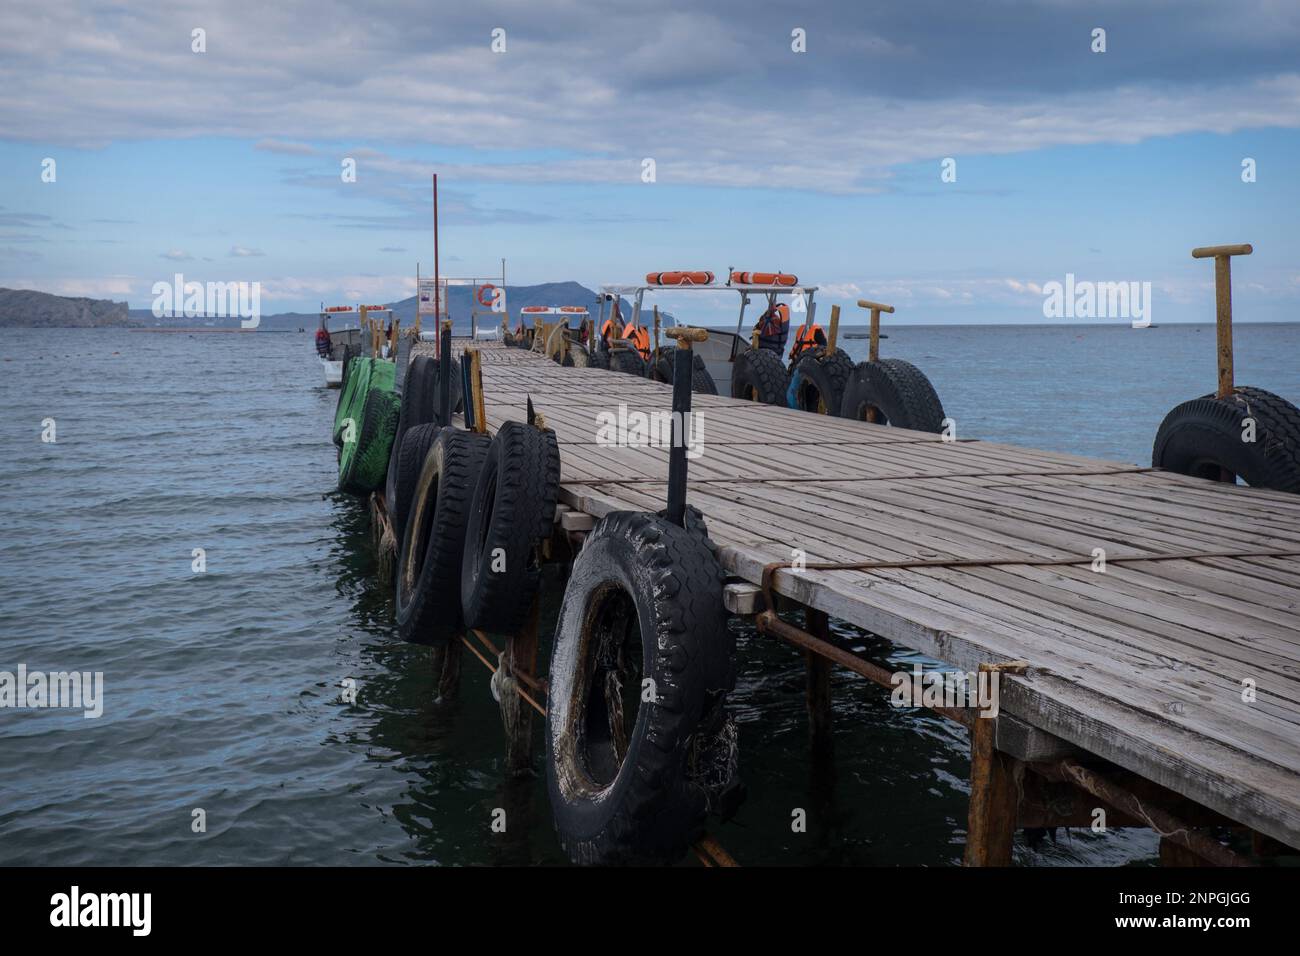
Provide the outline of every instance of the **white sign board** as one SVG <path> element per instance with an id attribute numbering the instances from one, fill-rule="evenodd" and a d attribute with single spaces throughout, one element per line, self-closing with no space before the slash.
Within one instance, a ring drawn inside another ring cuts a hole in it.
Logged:
<path id="1" fill-rule="evenodd" d="M 419 315 L 439 315 L 446 314 L 446 298 L 447 280 L 443 279 L 436 284 L 434 279 L 421 277 L 418 284 L 418 294 L 417 311 Z M 437 293 L 437 286 L 441 287 L 442 294 L 440 302 Z"/>

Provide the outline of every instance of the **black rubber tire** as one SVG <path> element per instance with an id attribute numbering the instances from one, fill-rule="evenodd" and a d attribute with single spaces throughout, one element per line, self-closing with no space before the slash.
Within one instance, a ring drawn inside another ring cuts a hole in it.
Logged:
<path id="1" fill-rule="evenodd" d="M 844 418 L 867 421 L 867 410 L 874 408 L 877 413 L 876 423 L 931 433 L 942 433 L 945 414 L 941 403 L 929 379 L 911 363 L 898 359 L 885 359 L 875 362 L 865 361 L 856 366 L 845 387 L 839 414 Z"/>
<path id="2" fill-rule="evenodd" d="M 390 519 L 396 541 L 400 543 L 404 534 L 406 517 L 427 455 L 441 430 L 441 426 L 436 423 L 425 423 L 406 430 L 397 449 L 397 460 L 391 468 L 390 477 L 393 483 L 393 494 L 387 500 Z"/>
<path id="3" fill-rule="evenodd" d="M 352 346 L 344 345 L 342 360 L 343 364 L 339 390 L 339 396 L 336 402 L 335 418 L 336 423 L 347 394 L 347 386 L 349 375 L 349 368 L 353 354 Z M 341 441 L 336 431 L 334 438 L 334 443 L 341 447 Z"/>
<path id="4" fill-rule="evenodd" d="M 514 633 L 524 623 L 538 589 L 540 578 L 539 544 L 552 535 L 559 485 L 560 457 L 554 432 L 516 421 L 505 422 L 493 439 L 476 484 L 467 534 L 460 596 L 466 625 L 504 634 Z M 501 557 L 504 567 L 495 567 Z"/>
<path id="5" fill-rule="evenodd" d="M 414 358 L 406 372 L 403 396 L 403 428 L 407 429 L 420 425 L 438 422 L 437 362 L 430 356 L 420 355 Z"/>
<path id="6" fill-rule="evenodd" d="M 575 559 L 560 611 L 550 669 L 547 726 L 547 781 L 557 834 L 570 860 L 582 864 L 660 864 L 676 862 L 700 835 L 712 805 L 713 765 L 719 754 L 734 774 L 734 726 L 725 717 L 725 698 L 735 683 L 734 641 L 723 602 L 724 574 L 704 536 L 672 525 L 657 515 L 615 511 L 598 522 Z M 641 704 L 643 679 L 652 679 L 654 699 Z M 627 727 L 628 705 L 637 705 L 635 720 Z"/>
<path id="7" fill-rule="evenodd" d="M 787 389 L 787 403 L 791 408 L 821 414 L 839 415 L 846 386 L 855 369 L 854 364 L 845 352 L 837 348 L 833 352 L 817 349 L 801 357 L 792 368 Z"/>
<path id="8" fill-rule="evenodd" d="M 645 378 L 647 374 L 647 363 L 640 353 L 633 349 L 617 349 L 609 352 L 609 367 L 611 371 L 626 373 Z"/>
<path id="9" fill-rule="evenodd" d="M 358 431 L 356 448 L 343 466 L 339 481 L 339 491 L 363 497 L 384 487 L 388 463 L 400 413 L 400 400 L 392 391 L 373 387 L 367 394 Z"/>
<path id="10" fill-rule="evenodd" d="M 786 395 L 788 383 L 788 373 L 779 356 L 770 350 L 750 348 L 739 352 L 734 360 L 731 385 L 731 397 L 775 405 L 786 405 Z"/>
<path id="11" fill-rule="evenodd" d="M 352 345 L 348 344 L 344 346 L 341 358 L 342 363 L 342 374 L 340 383 L 341 390 L 346 384 L 348 377 L 351 359 L 358 355 L 358 351 Z"/>
<path id="12" fill-rule="evenodd" d="M 430 645 L 443 645 L 463 630 L 460 602 L 461 565 L 465 549 L 465 535 L 475 485 L 490 443 L 488 436 L 449 427 L 440 428 L 425 458 L 416 483 L 399 550 L 395 586 L 396 617 L 400 635 L 407 642 Z"/>
<path id="13" fill-rule="evenodd" d="M 420 354 L 412 360 L 406 370 L 397 432 L 393 443 L 386 481 L 385 497 L 396 538 L 400 542 L 401 538 L 400 523 L 402 516 L 398 509 L 398 490 L 397 485 L 400 469 L 399 458 L 405 435 L 411 428 L 427 424 L 438 424 L 435 389 L 436 377 L 431 357 Z"/>
<path id="14" fill-rule="evenodd" d="M 438 359 L 430 357 L 429 364 L 432 370 L 428 374 L 429 400 L 434 413 L 430 420 L 443 421 L 440 414 L 441 406 L 440 378 L 441 365 Z M 460 361 L 453 356 L 450 361 L 451 369 L 450 398 L 451 410 L 448 416 L 460 412 L 463 406 L 463 381 Z"/>
<path id="15" fill-rule="evenodd" d="M 692 391 L 699 394 L 718 395 L 717 386 L 702 356 L 692 351 Z M 672 384 L 674 378 L 676 365 L 676 346 L 661 347 L 658 359 L 654 364 L 652 370 L 652 378 L 656 381 Z"/>
<path id="16" fill-rule="evenodd" d="M 1239 387 L 1234 394 L 1222 400 L 1210 395 L 1184 402 L 1170 411 L 1161 424 L 1153 446 L 1152 467 L 1192 476 L 1220 480 L 1223 471 L 1253 487 L 1300 493 L 1300 408 L 1263 388 Z M 1244 441 L 1246 419 L 1254 420 L 1254 442 Z"/>
<path id="17" fill-rule="evenodd" d="M 610 352 L 603 349 L 594 349 L 590 355 L 590 367 L 605 370 L 610 370 Z"/>

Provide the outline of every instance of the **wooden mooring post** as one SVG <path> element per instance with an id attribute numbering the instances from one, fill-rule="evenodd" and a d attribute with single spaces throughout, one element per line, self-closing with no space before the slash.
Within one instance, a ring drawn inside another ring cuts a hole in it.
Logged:
<path id="1" fill-rule="evenodd" d="M 880 316 L 881 312 L 893 314 L 895 310 L 893 306 L 863 299 L 857 302 L 859 307 L 870 310 L 870 324 L 869 361 L 875 362 L 879 360 Z"/>
<path id="2" fill-rule="evenodd" d="M 1224 398 L 1234 392 L 1234 368 L 1231 295 L 1231 273 L 1230 260 L 1233 256 L 1253 254 L 1253 247 L 1249 244 L 1197 247 L 1191 251 L 1193 258 L 1213 258 L 1215 262 L 1217 381 L 1217 398 Z"/>

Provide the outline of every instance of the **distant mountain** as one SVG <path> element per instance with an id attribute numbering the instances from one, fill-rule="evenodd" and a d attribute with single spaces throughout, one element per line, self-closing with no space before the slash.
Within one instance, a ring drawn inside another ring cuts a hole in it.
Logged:
<path id="1" fill-rule="evenodd" d="M 594 318 L 598 313 L 597 293 L 576 282 L 568 281 L 525 286 L 506 286 L 505 300 L 512 327 L 518 323 L 521 309 L 528 307 L 582 306 L 590 310 Z M 447 308 L 456 334 L 469 331 L 471 310 L 477 308 L 482 312 L 488 311 L 473 302 L 473 290 L 467 286 L 453 286 L 448 289 Z M 417 298 L 412 297 L 391 304 L 404 327 L 414 322 Z M 480 327 L 500 322 L 500 315 L 482 315 L 478 317 Z"/>
<path id="2" fill-rule="evenodd" d="M 0 288 L 0 327 L 125 327 L 133 324 L 127 303 L 81 297 L 65 297 L 32 290 L 15 290 Z"/>
<path id="3" fill-rule="evenodd" d="M 150 309 L 129 309 L 127 304 L 84 298 L 67 298 L 39 292 L 0 289 L 0 327 L 63 326 L 81 327 L 108 326 L 238 328 L 241 320 L 234 317 L 183 316 L 156 318 Z M 595 292 L 576 282 L 568 281 L 525 286 L 506 286 L 506 299 L 511 325 L 517 325 L 521 308 L 533 306 L 585 306 L 596 316 L 599 310 Z M 468 332 L 474 291 L 469 286 L 452 286 L 448 293 L 448 309 L 456 334 Z M 319 322 L 319 314 L 288 312 L 261 316 L 259 329 L 274 331 L 305 329 L 312 332 Z M 415 320 L 416 296 L 395 302 L 378 304 L 390 305 L 404 327 L 409 327 Z M 357 313 L 332 319 L 331 326 L 336 329 L 357 324 Z M 480 327 L 499 322 L 499 316 L 484 314 L 479 316 Z M 624 308 L 624 316 L 630 316 L 630 309 Z"/>

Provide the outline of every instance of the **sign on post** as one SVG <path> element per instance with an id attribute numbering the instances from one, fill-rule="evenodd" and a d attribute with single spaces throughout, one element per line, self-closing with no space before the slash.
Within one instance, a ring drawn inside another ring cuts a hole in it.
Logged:
<path id="1" fill-rule="evenodd" d="M 419 278 L 417 311 L 419 315 L 431 315 L 436 316 L 446 314 L 446 300 L 447 280 L 443 279 L 437 282 L 431 278 Z"/>

